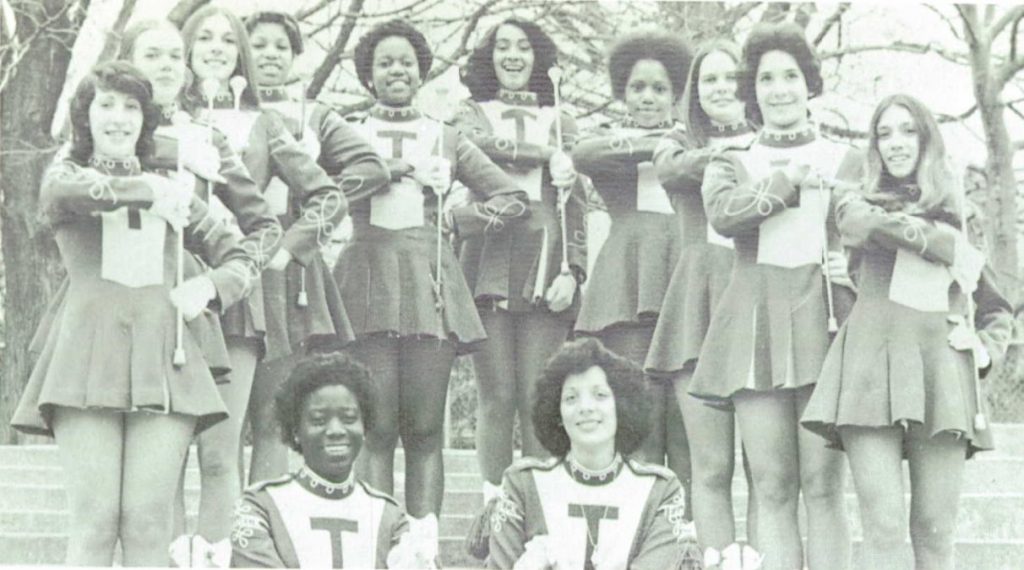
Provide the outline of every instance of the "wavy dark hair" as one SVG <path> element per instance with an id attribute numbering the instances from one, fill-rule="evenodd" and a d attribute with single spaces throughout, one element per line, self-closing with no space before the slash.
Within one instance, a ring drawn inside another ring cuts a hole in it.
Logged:
<path id="1" fill-rule="evenodd" d="M 495 70 L 493 57 L 496 41 L 496 35 L 501 27 L 507 25 L 519 28 L 527 37 L 534 54 L 533 68 L 526 89 L 536 94 L 539 106 L 554 106 L 554 88 L 547 71 L 557 63 L 557 48 L 550 36 L 535 23 L 517 18 L 508 18 L 490 29 L 469 57 L 467 65 L 463 68 L 460 79 L 469 90 L 473 101 L 483 102 L 495 99 L 500 86 Z"/>
<path id="2" fill-rule="evenodd" d="M 538 441 L 555 456 L 564 457 L 570 449 L 571 443 L 562 421 L 561 412 L 562 389 L 569 375 L 582 373 L 594 366 L 600 367 L 605 373 L 614 397 L 616 407 L 617 429 L 615 440 L 616 450 L 625 455 L 629 455 L 639 448 L 649 431 L 649 417 L 652 405 L 646 383 L 639 365 L 610 351 L 597 338 L 587 337 L 563 345 L 548 361 L 537 384 L 533 408 L 533 423 Z"/>
<path id="3" fill-rule="evenodd" d="M 433 61 L 433 55 L 431 49 L 422 33 L 404 20 L 394 19 L 377 25 L 368 31 L 358 42 L 354 51 L 354 58 L 357 76 L 361 84 L 371 93 L 376 95 L 372 82 L 372 70 L 374 53 L 377 45 L 382 41 L 390 37 L 401 37 L 409 41 L 413 48 L 416 56 L 421 81 L 425 81 Z"/>
<path id="4" fill-rule="evenodd" d="M 710 120 L 700 104 L 698 84 L 702 65 L 705 58 L 709 55 L 717 52 L 722 53 L 731 58 L 737 64 L 737 75 L 739 75 L 740 59 L 739 47 L 732 41 L 721 39 L 716 39 L 703 44 L 695 55 L 688 74 L 686 86 L 682 101 L 682 105 L 685 113 L 684 120 L 687 131 L 697 144 L 702 147 L 707 146 L 709 139 L 708 133 L 711 128 Z"/>
<path id="5" fill-rule="evenodd" d="M 743 46 L 741 70 L 739 85 L 739 97 L 745 104 L 747 117 L 757 125 L 763 125 L 763 118 L 756 97 L 756 83 L 758 67 L 764 54 L 771 51 L 781 51 L 789 54 L 795 59 L 804 77 L 808 92 L 808 100 L 822 94 L 823 83 L 818 56 L 806 38 L 804 30 L 794 22 L 781 22 L 779 23 L 759 23 L 752 28 Z"/>
<path id="6" fill-rule="evenodd" d="M 278 390 L 275 396 L 275 416 L 280 428 L 281 441 L 295 450 L 301 452 L 296 435 L 303 408 L 311 394 L 323 387 L 337 385 L 344 386 L 355 396 L 364 426 L 368 430 L 375 426 L 376 412 L 374 404 L 374 391 L 369 369 L 345 353 L 333 352 L 312 355 L 300 360 L 293 370 L 288 379 Z"/>
<path id="7" fill-rule="evenodd" d="M 913 174 L 920 192 L 916 205 L 924 214 L 936 214 L 940 212 L 950 212 L 958 216 L 961 210 L 963 197 L 953 169 L 949 163 L 943 138 L 933 114 L 920 100 L 905 94 L 894 94 L 886 97 L 875 107 L 870 123 L 864 187 L 870 192 L 878 191 L 892 181 L 893 177 L 886 169 L 879 150 L 878 125 L 885 111 L 895 106 L 905 108 L 914 120 L 917 130 L 919 149 L 919 158 Z"/>
<path id="8" fill-rule="evenodd" d="M 619 100 L 623 100 L 629 77 L 637 61 L 647 59 L 658 61 L 664 65 L 673 89 L 673 101 L 679 100 L 685 89 L 686 79 L 692 60 L 692 54 L 688 45 L 677 36 L 655 31 L 635 32 L 620 40 L 611 48 L 608 58 L 608 68 L 613 96 Z"/>
<path id="9" fill-rule="evenodd" d="M 181 29 L 185 44 L 186 65 L 192 74 L 192 53 L 199 27 L 210 17 L 220 15 L 226 18 L 235 36 L 238 53 L 238 60 L 232 75 L 242 75 L 247 81 L 247 85 L 241 96 L 241 104 L 243 108 L 258 109 L 260 105 L 253 69 L 253 60 L 247 31 L 240 18 L 228 9 L 215 5 L 208 5 L 199 9 L 188 18 Z M 189 109 L 202 108 L 203 98 L 200 90 L 202 81 L 197 78 L 184 93 L 184 101 Z"/>
<path id="10" fill-rule="evenodd" d="M 153 149 L 153 135 L 161 118 L 161 111 L 153 100 L 153 91 L 150 82 L 140 70 L 129 63 L 121 61 L 113 61 L 100 64 L 92 68 L 79 84 L 70 101 L 69 115 L 72 128 L 72 138 L 70 157 L 79 164 L 86 164 L 94 153 L 94 144 L 89 117 L 89 109 L 96 96 L 98 90 L 117 92 L 133 98 L 139 102 L 143 115 L 143 122 L 136 145 L 136 155 L 140 158 L 148 157 Z"/>
<path id="11" fill-rule="evenodd" d="M 244 23 L 248 33 L 251 34 L 258 24 L 272 24 L 281 26 L 286 33 L 292 53 L 296 55 L 302 54 L 304 50 L 304 44 L 298 21 L 291 15 L 287 13 L 276 11 L 257 11 L 246 18 Z"/>

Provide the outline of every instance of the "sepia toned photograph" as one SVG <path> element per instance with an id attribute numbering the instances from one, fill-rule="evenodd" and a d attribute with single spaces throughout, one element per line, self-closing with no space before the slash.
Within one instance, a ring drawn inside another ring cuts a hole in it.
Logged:
<path id="1" fill-rule="evenodd" d="M 1024 3 L 570 0 L 0 0 L 0 568 L 94 567 L 592 570 L 1020 570 L 1024 560 Z"/>

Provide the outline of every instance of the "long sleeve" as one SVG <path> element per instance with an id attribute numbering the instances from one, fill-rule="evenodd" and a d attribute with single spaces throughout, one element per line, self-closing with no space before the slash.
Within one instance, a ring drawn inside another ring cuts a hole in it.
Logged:
<path id="1" fill-rule="evenodd" d="M 979 280 L 978 287 L 973 294 L 976 308 L 975 315 L 975 328 L 988 353 L 992 360 L 993 366 L 998 365 L 1004 358 L 1012 336 L 1013 326 L 1013 309 L 996 284 L 994 271 L 990 267 L 986 267 Z"/>
<path id="2" fill-rule="evenodd" d="M 152 185 L 158 177 L 154 175 L 126 176 L 108 176 L 90 168 L 81 166 L 69 160 L 63 160 L 53 163 L 46 171 L 42 181 L 39 199 L 41 210 L 51 225 L 56 225 L 71 218 L 124 207 L 148 208 L 152 203 L 154 198 Z"/>
<path id="3" fill-rule="evenodd" d="M 322 105 L 317 105 L 319 120 L 317 126 L 317 133 L 321 146 L 319 162 L 323 169 L 332 177 L 350 203 L 373 195 L 388 187 L 390 176 L 387 166 L 367 141 L 340 116 L 337 112 Z"/>
<path id="4" fill-rule="evenodd" d="M 655 171 L 662 187 L 669 193 L 699 193 L 704 175 L 704 171 L 716 150 L 710 147 L 696 148 L 684 132 L 678 129 L 673 129 L 662 138 L 654 153 L 653 160 Z"/>
<path id="5" fill-rule="evenodd" d="M 460 134 L 452 127 L 444 126 L 446 140 L 453 141 L 455 157 L 453 163 L 455 170 L 454 179 L 466 186 L 476 196 L 476 201 L 472 204 L 452 209 L 452 215 L 460 238 L 501 231 L 507 224 L 529 216 L 528 199 L 526 193 L 518 188 L 515 182 L 466 137 Z"/>
<path id="6" fill-rule="evenodd" d="M 887 212 L 884 208 L 871 203 L 858 193 L 850 190 L 839 199 L 836 208 L 836 219 L 844 247 L 861 248 L 875 246 L 889 250 L 904 249 L 914 253 L 929 261 L 950 265 L 954 264 L 959 232 L 952 227 L 928 221 L 919 217 L 899 212 Z"/>
<path id="7" fill-rule="evenodd" d="M 211 216 L 207 205 L 197 197 L 193 196 L 190 215 L 189 224 L 185 229 L 185 247 L 199 255 L 213 268 L 207 274 L 215 286 L 221 311 L 223 311 L 249 294 L 253 281 L 259 274 L 259 262 L 256 253 L 244 247 L 241 242 L 242 238 L 227 225 Z"/>
<path id="8" fill-rule="evenodd" d="M 280 246 L 288 251 L 299 264 L 307 265 L 319 254 L 320 248 L 328 243 L 334 231 L 347 213 L 347 200 L 337 186 L 318 164 L 305 151 L 284 126 L 279 117 L 270 113 L 264 113 L 271 165 L 273 171 L 286 185 L 300 196 L 301 209 L 298 218 L 285 232 Z"/>
<path id="9" fill-rule="evenodd" d="M 585 193 L 585 187 L 582 177 L 578 177 L 576 182 L 573 186 L 565 206 L 567 246 L 568 263 L 573 270 L 579 286 L 586 280 L 587 262 L 588 256 L 586 218 L 587 210 L 587 199 Z"/>
<path id="10" fill-rule="evenodd" d="M 242 497 L 235 509 L 235 518 L 231 535 L 232 551 L 231 567 L 282 568 L 288 567 L 278 550 L 271 532 L 270 515 L 251 492 L 247 491 Z"/>
<path id="11" fill-rule="evenodd" d="M 673 478 L 666 480 L 659 480 L 652 490 L 652 500 L 648 504 L 643 518 L 644 524 L 640 535 L 633 546 L 629 566 L 630 570 L 659 570 L 673 568 L 681 555 L 683 541 L 694 537 L 692 527 L 685 519 L 685 495 L 678 480 Z"/>
<path id="12" fill-rule="evenodd" d="M 733 237 L 754 230 L 770 217 L 783 211 L 799 202 L 799 189 L 792 185 L 781 170 L 776 170 L 764 180 L 752 181 L 734 153 L 728 152 L 713 157 L 706 168 L 701 190 L 705 209 L 709 222 L 716 231 L 726 237 Z"/>
<path id="13" fill-rule="evenodd" d="M 572 157 L 578 171 L 592 178 L 604 178 L 610 176 L 619 176 L 624 168 L 634 168 L 641 163 L 651 161 L 664 131 L 652 131 L 648 135 L 637 137 L 628 137 L 604 133 L 593 136 L 582 138 L 572 150 Z"/>
<path id="14" fill-rule="evenodd" d="M 487 568 L 508 570 L 512 568 L 525 551 L 525 546 L 529 539 L 526 529 L 525 512 L 525 497 L 522 486 L 525 475 L 521 472 L 506 471 L 503 482 L 501 494 L 498 498 L 491 519 L 491 533 L 489 543 L 489 556 L 487 560 Z"/>

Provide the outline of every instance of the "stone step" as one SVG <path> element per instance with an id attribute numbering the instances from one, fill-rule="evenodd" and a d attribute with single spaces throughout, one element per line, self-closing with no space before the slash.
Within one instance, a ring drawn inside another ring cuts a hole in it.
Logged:
<path id="1" fill-rule="evenodd" d="M 67 537 L 58 534 L 42 533 L 0 533 L 0 565 L 58 565 L 63 563 Z M 1000 541 L 978 541 L 958 540 L 955 545 L 957 567 L 975 570 L 1020 570 L 1020 563 L 1024 558 L 1024 539 Z M 462 538 L 441 538 L 441 560 L 446 568 L 481 568 L 483 564 L 466 554 Z M 860 542 L 854 542 L 854 568 L 860 568 L 859 561 Z"/>
<path id="2" fill-rule="evenodd" d="M 66 496 L 61 486 L 24 484 L 0 486 L 0 532 L 64 532 L 67 527 Z M 957 535 L 961 539 L 980 540 L 1012 539 L 1024 537 L 1024 494 L 972 493 L 962 495 L 958 514 Z M 446 493 L 441 519 L 441 534 L 448 536 L 465 536 L 473 518 L 482 509 L 482 495 L 477 492 L 452 491 Z M 856 537 L 861 535 L 859 513 L 855 494 L 847 494 L 847 511 Z M 745 526 L 746 493 L 734 494 L 734 505 L 738 506 L 737 523 L 741 528 Z M 194 516 L 197 498 L 195 491 L 186 491 L 187 513 Z M 397 497 L 402 504 L 402 492 Z M 801 522 L 804 515 L 801 508 Z"/>
<path id="3" fill-rule="evenodd" d="M 1000 492 L 1024 494 L 1024 458 L 994 457 L 981 457 L 966 464 L 962 493 Z M 0 466 L 0 485 L 11 484 L 37 484 L 64 485 L 64 470 L 58 466 L 16 465 Z M 477 471 L 471 472 L 447 472 L 445 479 L 445 491 L 477 491 L 481 489 L 482 481 Z M 185 489 L 198 489 L 200 484 L 199 470 L 197 466 L 189 466 L 186 470 Z M 741 470 L 734 473 L 733 486 L 734 493 L 743 492 L 748 488 Z M 398 471 L 395 478 L 395 488 L 401 490 L 404 485 L 404 473 Z M 846 488 L 849 493 L 854 491 L 852 477 L 847 472 L 846 479 Z M 909 472 L 904 463 L 904 487 L 909 489 Z"/>
<path id="4" fill-rule="evenodd" d="M 56 445 L 0 445 L 0 467 L 17 465 L 60 466 Z M 996 446 L 995 450 L 978 454 L 977 458 L 981 461 L 1010 457 L 1024 459 L 1024 424 L 992 424 Z M 475 450 L 469 449 L 448 449 L 444 452 L 446 473 L 479 473 Z M 404 453 L 400 447 L 396 452 L 396 471 L 402 471 L 404 462 Z M 190 464 L 195 464 L 196 460 L 195 447 L 190 455 Z M 245 448 L 245 455 L 247 463 L 252 448 Z"/>

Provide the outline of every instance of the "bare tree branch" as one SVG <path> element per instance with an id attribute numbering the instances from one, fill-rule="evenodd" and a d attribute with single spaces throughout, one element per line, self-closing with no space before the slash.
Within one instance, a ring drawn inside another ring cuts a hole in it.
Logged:
<path id="1" fill-rule="evenodd" d="M 842 16 L 850 7 L 849 3 L 838 4 L 836 9 L 825 21 L 822 28 L 813 40 L 813 46 L 818 47 L 834 26 L 841 23 Z"/>
<path id="2" fill-rule="evenodd" d="M 337 64 L 351 36 L 364 4 L 364 0 L 351 0 L 348 12 L 335 42 L 315 72 L 306 93 L 306 97 L 315 99 Z"/>
<path id="3" fill-rule="evenodd" d="M 949 16 L 949 15 L 941 11 L 937 6 L 930 4 L 921 4 L 921 6 L 929 10 L 938 16 L 946 25 L 954 37 L 959 40 L 963 41 L 963 35 L 961 30 L 957 28 L 953 21 Z"/>
<path id="4" fill-rule="evenodd" d="M 302 21 L 322 10 L 322 9 L 335 2 L 337 0 L 321 0 L 316 4 L 297 11 L 293 14 L 297 21 Z"/>
<path id="5" fill-rule="evenodd" d="M 1024 68 L 1024 56 L 1019 56 L 1015 59 L 1006 61 L 995 69 L 993 75 L 993 79 L 1000 90 L 1019 72 Z"/>
<path id="6" fill-rule="evenodd" d="M 115 58 L 121 42 L 124 30 L 136 6 L 137 0 L 124 0 L 120 10 L 112 27 L 108 32 L 104 41 L 104 45 L 98 57 L 97 62 L 103 62 L 108 61 Z"/>
<path id="7" fill-rule="evenodd" d="M 978 26 L 976 6 L 969 4 L 956 4 L 956 8 L 961 18 L 968 41 L 967 42 L 969 46 L 976 46 L 980 45 L 980 39 L 976 32 Z"/>
<path id="8" fill-rule="evenodd" d="M 994 40 L 1005 28 L 1005 27 L 1011 23 L 1015 23 L 1024 17 L 1024 5 L 1018 5 L 1008 10 L 1001 15 L 999 19 L 988 28 L 988 37 Z"/>
<path id="9" fill-rule="evenodd" d="M 177 4 L 173 7 L 166 18 L 180 28 L 181 28 L 186 20 L 198 9 L 210 3 L 210 0 L 179 0 Z"/>
<path id="10" fill-rule="evenodd" d="M 953 52 L 938 44 L 922 44 L 898 41 L 891 44 L 849 45 L 835 50 L 823 51 L 819 52 L 819 57 L 823 60 L 844 57 L 849 55 L 877 51 L 889 51 L 921 54 L 934 53 L 952 62 L 965 65 L 969 63 L 966 55 Z"/>

